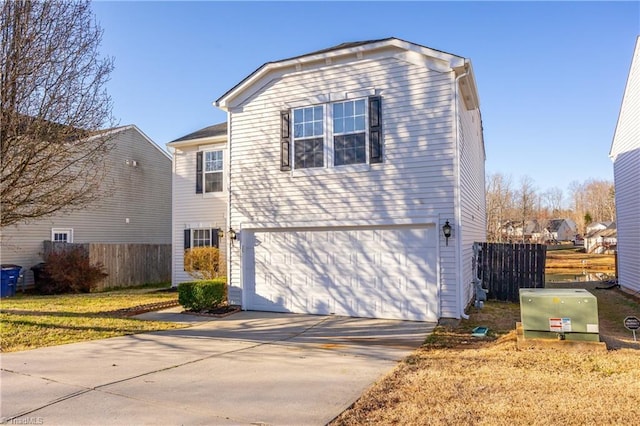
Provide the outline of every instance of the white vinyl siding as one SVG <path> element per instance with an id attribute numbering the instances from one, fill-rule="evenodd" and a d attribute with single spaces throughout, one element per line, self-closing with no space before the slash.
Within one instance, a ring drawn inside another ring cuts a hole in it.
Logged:
<path id="1" fill-rule="evenodd" d="M 50 217 L 37 220 L 24 225 L 10 226 L 2 229 L 2 262 L 17 264 L 25 269 L 25 278 L 27 285 L 32 282 L 31 267 L 42 261 L 42 242 L 52 238 L 51 228 L 73 229 L 73 242 L 126 243 L 171 244 L 171 158 L 132 125 L 114 132 L 112 141 L 114 148 L 107 157 L 107 166 L 109 173 L 103 184 L 103 195 L 100 200 L 80 211 L 56 214 Z"/>
<path id="2" fill-rule="evenodd" d="M 459 121 L 458 132 L 459 138 L 458 153 L 460 173 L 460 221 L 464 232 L 461 236 L 461 264 L 463 289 L 462 302 L 467 303 L 474 298 L 472 261 L 473 257 L 473 242 L 482 242 L 486 240 L 485 166 L 485 155 L 482 138 L 479 110 L 466 110 L 462 97 L 458 97 L 458 113 Z"/>
<path id="3" fill-rule="evenodd" d="M 455 184 L 453 169 L 454 144 L 452 134 L 453 122 L 451 73 L 437 72 L 393 58 L 382 58 L 324 67 L 313 71 L 292 73 L 271 82 L 268 89 L 258 93 L 242 105 L 242 112 L 231 112 L 229 121 L 232 144 L 230 149 L 231 175 L 231 227 L 242 230 L 242 223 L 268 221 L 276 218 L 283 222 L 299 220 L 315 221 L 402 218 L 426 215 L 450 219 L 454 217 L 454 201 L 451 195 Z M 279 170 L 280 109 L 289 102 L 339 92 L 358 92 L 372 87 L 382 99 L 383 162 L 361 171 L 332 172 L 318 176 L 297 176 Z M 450 294 L 442 294 L 442 316 L 456 316 L 456 287 L 455 247 L 451 245 L 442 253 L 441 274 Z M 231 295 L 240 296 L 239 249 L 238 244 L 233 250 L 231 270 Z"/>
<path id="4" fill-rule="evenodd" d="M 220 192 L 211 193 L 204 195 L 195 193 L 196 165 L 196 154 L 199 150 L 218 151 L 222 152 L 223 176 L 225 176 L 227 160 L 226 155 L 226 143 L 221 143 L 201 149 L 196 145 L 176 149 L 174 155 L 174 165 L 172 189 L 173 197 L 173 225 L 172 285 L 176 286 L 182 282 L 192 281 L 193 279 L 184 269 L 184 229 L 219 229 L 226 230 L 227 193 L 225 188 Z M 226 246 L 224 239 L 220 239 L 219 246 L 222 265 L 226 262 Z"/>
<path id="5" fill-rule="evenodd" d="M 614 163 L 618 264 L 618 283 L 625 289 L 634 293 L 640 291 L 640 233 L 640 164 L 640 97 L 640 36 L 636 40 L 635 49 L 624 94 L 610 154 Z"/>
<path id="6" fill-rule="evenodd" d="M 640 291 L 640 251 L 640 193 L 640 148 L 628 152 L 619 154 L 614 164 L 615 197 L 616 201 L 617 249 L 618 257 L 618 281 L 621 286 L 635 293 Z"/>

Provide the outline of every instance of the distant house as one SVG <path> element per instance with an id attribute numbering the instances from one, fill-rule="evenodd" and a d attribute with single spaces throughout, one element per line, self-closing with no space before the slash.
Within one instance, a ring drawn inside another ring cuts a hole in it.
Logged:
<path id="1" fill-rule="evenodd" d="M 623 289 L 632 292 L 640 292 L 640 213 L 640 147 L 640 37 L 637 38 L 624 94 L 609 156 L 613 160 L 618 241 L 617 245 L 618 259 L 618 282 Z"/>
<path id="2" fill-rule="evenodd" d="M 573 241 L 575 238 L 575 231 L 567 220 L 563 219 L 550 219 L 544 228 L 543 233 L 543 238 L 547 241 L 554 241 L 558 242 L 565 241 Z"/>
<path id="3" fill-rule="evenodd" d="M 501 234 L 504 241 L 514 242 L 539 243 L 562 241 L 572 241 L 575 237 L 575 231 L 570 222 L 564 219 L 553 219 L 548 221 L 528 220 L 523 223 L 522 221 L 506 221 L 501 228 Z"/>
<path id="4" fill-rule="evenodd" d="M 209 135 L 201 141 L 177 140 L 168 145 L 180 149 L 175 158 L 174 196 L 184 193 L 184 204 L 174 199 L 174 244 L 187 248 L 188 229 L 221 227 L 219 210 L 228 206 L 226 235 L 231 302 L 242 305 L 243 309 L 431 321 L 444 317 L 464 318 L 466 305 L 473 299 L 473 242 L 485 240 L 484 144 L 478 94 L 470 59 L 394 38 L 343 44 L 292 58 L 266 63 L 216 100 L 216 105 L 228 113 L 228 128 L 225 135 Z M 199 193 L 200 173 L 218 172 L 223 167 L 222 194 Z M 221 152 L 222 167 L 217 162 L 220 157 L 212 154 L 213 169 L 199 168 L 200 152 Z M 175 259 L 175 281 L 183 280 L 179 258 Z"/>
<path id="5" fill-rule="evenodd" d="M 221 263 L 226 261 L 226 244 L 220 244 L 219 237 L 226 228 L 226 220 L 228 208 L 228 164 L 227 123 L 214 124 L 179 138 L 167 144 L 173 155 L 173 169 L 172 200 L 173 204 L 172 231 L 173 250 L 172 263 L 172 285 L 176 286 L 182 282 L 194 280 L 184 269 L 184 254 L 189 248 L 206 246 L 219 248 L 221 252 Z"/>
<path id="6" fill-rule="evenodd" d="M 586 233 L 587 235 L 592 233 L 606 229 L 614 223 L 611 221 L 603 221 L 601 222 L 595 222 L 591 223 L 586 226 Z"/>
<path id="7" fill-rule="evenodd" d="M 50 241 L 74 243 L 134 243 L 167 244 L 171 243 L 171 157 L 133 124 L 103 131 L 112 138 L 114 147 L 106 158 L 108 174 L 103 183 L 105 189 L 104 196 L 98 201 L 81 210 L 69 213 L 60 213 L 49 217 L 1 228 L 2 263 L 23 266 L 25 285 L 33 284 L 33 275 L 30 268 L 42 261 L 43 241 Z"/>
<path id="8" fill-rule="evenodd" d="M 611 254 L 616 250 L 618 242 L 616 224 L 615 222 L 607 222 L 606 227 L 598 226 L 592 226 L 587 234 L 584 238 L 584 245 L 586 253 Z M 601 225 L 605 223 L 600 223 Z"/>

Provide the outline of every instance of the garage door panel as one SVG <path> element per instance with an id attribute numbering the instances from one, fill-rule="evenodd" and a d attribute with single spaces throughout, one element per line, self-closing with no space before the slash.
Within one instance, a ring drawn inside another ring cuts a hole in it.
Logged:
<path id="1" fill-rule="evenodd" d="M 409 228 L 399 227 L 369 229 L 255 232 L 255 247 L 246 251 L 248 255 L 243 259 L 245 270 L 251 272 L 255 266 L 255 273 L 246 277 L 255 281 L 244 284 L 248 293 L 245 299 L 247 309 L 286 311 L 306 313 L 420 320 L 437 320 L 438 305 L 434 263 L 435 259 L 435 227 Z"/>

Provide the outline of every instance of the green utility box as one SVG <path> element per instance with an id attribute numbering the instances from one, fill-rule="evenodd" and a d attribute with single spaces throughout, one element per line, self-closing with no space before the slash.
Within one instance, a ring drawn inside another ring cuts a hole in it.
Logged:
<path id="1" fill-rule="evenodd" d="M 519 289 L 521 316 L 521 321 L 524 338 L 539 338 L 581 341 L 588 341 L 599 342 L 599 328 L 597 304 L 597 298 L 585 289 L 523 289 Z"/>

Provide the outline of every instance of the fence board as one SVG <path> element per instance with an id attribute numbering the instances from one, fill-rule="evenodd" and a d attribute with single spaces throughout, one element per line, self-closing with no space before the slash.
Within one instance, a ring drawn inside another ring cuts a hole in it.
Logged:
<path id="1" fill-rule="evenodd" d="M 101 263 L 108 276 L 97 285 L 97 289 L 101 290 L 110 287 L 128 287 L 150 283 L 166 282 L 171 280 L 171 244 L 123 244 L 89 243 L 78 244 L 74 243 L 57 243 L 44 240 L 43 245 L 45 254 L 53 250 L 69 250 L 81 246 L 88 254 L 91 265 Z"/>
<path id="2" fill-rule="evenodd" d="M 483 281 L 483 287 L 489 290 L 487 298 L 495 300 L 519 302 L 519 288 L 544 288 L 544 274 L 546 255 L 546 246 L 541 244 L 479 243 L 482 249 L 479 256 L 478 267 L 482 269 L 480 275 Z"/>

